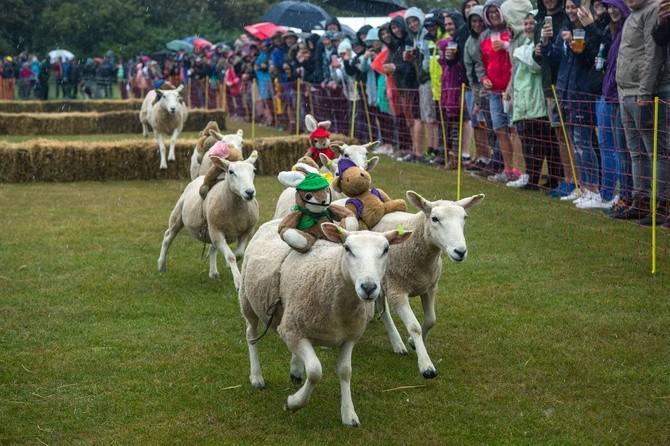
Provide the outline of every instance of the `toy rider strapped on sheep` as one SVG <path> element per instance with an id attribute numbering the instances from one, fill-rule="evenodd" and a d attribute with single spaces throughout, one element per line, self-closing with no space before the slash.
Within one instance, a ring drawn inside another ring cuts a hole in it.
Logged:
<path id="1" fill-rule="evenodd" d="M 354 231 L 358 229 L 357 219 L 352 211 L 342 206 L 331 204 L 331 192 L 328 181 L 313 167 L 299 162 L 292 171 L 281 172 L 278 176 L 280 182 L 289 187 L 295 187 L 295 204 L 290 213 L 285 216 L 279 224 L 278 231 L 283 240 L 294 249 L 300 252 L 308 252 L 317 239 L 327 239 L 320 224 L 326 222 L 340 222 L 340 226 L 350 231 Z"/>
<path id="2" fill-rule="evenodd" d="M 336 158 L 337 154 L 331 147 L 330 134 L 328 130 L 331 125 L 331 121 L 327 121 L 317 122 L 313 116 L 307 114 L 305 118 L 305 123 L 307 130 L 311 132 L 309 136 L 310 147 L 304 156 L 309 157 L 316 162 L 319 167 L 323 166 L 320 158 L 320 154 L 324 154 L 329 160 Z"/>

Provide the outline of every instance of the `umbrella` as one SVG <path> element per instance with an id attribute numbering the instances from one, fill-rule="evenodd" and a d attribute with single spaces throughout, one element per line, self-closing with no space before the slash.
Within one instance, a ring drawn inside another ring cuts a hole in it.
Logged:
<path id="1" fill-rule="evenodd" d="M 357 36 L 356 31 L 348 25 L 340 22 L 340 26 L 341 30 L 349 39 L 352 43 L 358 39 Z M 325 21 L 324 21 L 320 24 L 325 27 Z"/>
<path id="2" fill-rule="evenodd" d="M 261 18 L 262 21 L 299 29 L 306 31 L 310 31 L 314 29 L 319 29 L 321 21 L 328 20 L 332 17 L 322 8 L 307 2 L 289 0 L 281 2 L 265 13 Z"/>
<path id="3" fill-rule="evenodd" d="M 74 54 L 68 50 L 64 49 L 56 49 L 49 52 L 48 55 L 52 61 L 54 61 L 58 58 L 60 57 L 63 61 L 68 61 L 74 59 Z"/>
<path id="4" fill-rule="evenodd" d="M 395 11 L 402 9 L 407 9 L 408 7 L 404 0 L 326 0 L 325 5 L 346 11 L 361 13 L 370 16 L 387 15 Z"/>
<path id="5" fill-rule="evenodd" d="M 262 22 L 255 24 L 242 27 L 250 34 L 254 37 L 260 40 L 264 40 L 272 36 L 276 32 L 278 31 L 283 33 L 287 31 L 286 27 L 276 25 L 272 23 L 268 22 Z"/>
<path id="6" fill-rule="evenodd" d="M 167 48 L 174 51 L 184 51 L 188 53 L 193 52 L 194 46 L 190 43 L 183 40 L 176 39 L 169 42 L 166 45 Z"/>
<path id="7" fill-rule="evenodd" d="M 196 37 L 189 41 L 194 47 L 201 48 L 205 48 L 212 47 L 213 49 L 214 45 L 211 42 L 201 37 Z"/>

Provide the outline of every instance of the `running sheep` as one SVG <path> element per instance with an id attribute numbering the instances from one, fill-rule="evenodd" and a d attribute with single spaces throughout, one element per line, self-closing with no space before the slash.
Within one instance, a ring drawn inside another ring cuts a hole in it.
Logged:
<path id="1" fill-rule="evenodd" d="M 142 105 L 139 117 L 143 130 L 143 134 L 146 139 L 149 135 L 148 126 L 152 128 L 155 135 L 158 141 L 160 153 L 160 170 L 167 170 L 167 161 L 171 162 L 175 161 L 175 147 L 177 138 L 181 132 L 188 116 L 187 108 L 181 95 L 183 88 L 183 84 L 176 88 L 167 82 L 161 88 L 150 91 L 145 98 Z M 164 140 L 164 135 L 171 135 L 170 141 L 169 152 L 166 159 L 166 148 Z"/>
<path id="2" fill-rule="evenodd" d="M 343 424 L 357 427 L 360 423 L 353 406 L 350 387 L 352 350 L 374 313 L 374 300 L 380 297 L 388 259 L 389 246 L 401 243 L 410 238 L 411 232 L 388 231 L 382 234 L 366 231 L 348 232 L 331 223 L 323 223 L 322 228 L 329 240 L 317 240 L 312 250 L 304 254 L 293 250 L 279 236 L 277 231 L 279 220 L 272 220 L 261 226 L 250 242 L 242 267 L 242 281 L 239 293 L 240 309 L 246 321 L 246 336 L 249 351 L 251 384 L 258 389 L 264 388 L 265 384 L 260 365 L 256 342 L 259 338 L 258 323 L 262 322 L 276 331 L 292 353 L 290 368 L 291 381 L 301 383 L 304 369 L 306 379 L 304 385 L 287 399 L 284 410 L 296 411 L 308 403 L 314 387 L 322 378 L 322 367 L 313 346 L 327 346 L 340 349 L 337 369 L 341 390 L 341 419 Z"/>

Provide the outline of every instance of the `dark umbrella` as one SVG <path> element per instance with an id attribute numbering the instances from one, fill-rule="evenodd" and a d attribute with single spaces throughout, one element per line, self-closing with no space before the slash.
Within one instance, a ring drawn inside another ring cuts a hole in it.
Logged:
<path id="1" fill-rule="evenodd" d="M 325 10 L 318 6 L 306 2 L 289 0 L 280 2 L 261 17 L 261 22 L 270 22 L 279 25 L 300 29 L 304 31 L 310 31 L 314 29 L 320 29 L 320 22 L 332 18 Z"/>
<path id="2" fill-rule="evenodd" d="M 370 16 L 387 15 L 395 11 L 402 9 L 407 9 L 408 7 L 404 0 L 326 0 L 325 5 L 345 11 L 355 12 L 364 14 Z"/>

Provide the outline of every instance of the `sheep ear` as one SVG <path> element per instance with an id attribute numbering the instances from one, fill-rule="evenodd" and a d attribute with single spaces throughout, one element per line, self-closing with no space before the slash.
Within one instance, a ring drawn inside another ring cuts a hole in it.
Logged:
<path id="1" fill-rule="evenodd" d="M 278 179 L 280 183 L 287 187 L 296 187 L 305 179 L 305 175 L 298 171 L 283 171 L 278 174 Z"/>
<path id="2" fill-rule="evenodd" d="M 258 153 L 255 149 L 251 154 L 245 161 L 246 162 L 253 164 L 255 164 L 258 158 Z"/>
<path id="3" fill-rule="evenodd" d="M 209 135 L 216 139 L 217 140 L 223 140 L 224 135 L 212 129 L 209 130 Z"/>
<path id="4" fill-rule="evenodd" d="M 365 169 L 368 172 L 370 172 L 375 169 L 375 167 L 378 165 L 379 159 L 380 161 L 379 156 L 374 156 L 367 161 L 367 165 Z"/>
<path id="5" fill-rule="evenodd" d="M 411 190 L 406 192 L 406 196 L 410 203 L 427 214 L 431 211 L 432 207 L 430 203 L 417 193 Z"/>
<path id="6" fill-rule="evenodd" d="M 309 114 L 308 113 L 305 117 L 305 123 L 306 129 L 310 132 L 314 132 L 317 128 L 317 122 L 313 116 Z"/>
<path id="7" fill-rule="evenodd" d="M 321 224 L 322 229 L 324 234 L 330 241 L 341 244 L 345 241 L 349 234 L 349 232 L 335 224 L 326 222 Z"/>
<path id="8" fill-rule="evenodd" d="M 230 163 L 229 161 L 224 158 L 222 158 L 215 156 L 210 156 L 210 161 L 215 165 L 225 170 L 227 170 Z"/>
<path id="9" fill-rule="evenodd" d="M 373 141 L 363 145 L 363 147 L 364 147 L 369 150 L 374 150 L 380 143 L 380 141 Z"/>
<path id="10" fill-rule="evenodd" d="M 479 195 L 474 195 L 470 197 L 464 198 L 456 202 L 456 204 L 466 209 L 473 207 L 477 205 L 482 202 L 485 196 L 485 194 L 477 194 Z"/>
<path id="11" fill-rule="evenodd" d="M 236 133 L 237 136 L 241 138 L 243 138 L 244 131 L 242 129 L 238 129 L 238 131 Z"/>
<path id="12" fill-rule="evenodd" d="M 330 172 L 334 174 L 336 173 L 337 169 L 337 163 L 329 158 L 324 154 L 320 152 L 319 157 L 321 162 L 324 167 Z"/>
<path id="13" fill-rule="evenodd" d="M 391 245 L 403 243 L 412 235 L 412 231 L 403 231 L 401 227 L 399 227 L 398 230 L 390 231 L 385 232 L 384 235 L 388 241 Z"/>
<path id="14" fill-rule="evenodd" d="M 339 156 L 341 156 L 343 152 L 343 146 L 344 144 L 337 142 L 333 142 L 332 144 L 331 142 L 330 148 Z"/>
<path id="15" fill-rule="evenodd" d="M 183 84 L 179 85 L 176 89 L 177 93 L 181 93 L 182 89 L 183 91 L 184 85 L 185 84 Z"/>

